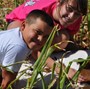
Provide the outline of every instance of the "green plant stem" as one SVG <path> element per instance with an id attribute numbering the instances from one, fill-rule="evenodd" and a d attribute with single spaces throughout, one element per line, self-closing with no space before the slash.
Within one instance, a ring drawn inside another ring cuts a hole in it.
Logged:
<path id="1" fill-rule="evenodd" d="M 54 72 L 56 67 L 56 63 L 55 62 L 52 69 L 51 80 L 50 78 L 51 82 L 54 78 Z"/>
<path id="2" fill-rule="evenodd" d="M 12 86 L 11 85 L 17 81 L 18 79 L 19 81 L 19 79 L 26 71 L 27 70 L 31 68 L 29 67 L 24 70 L 22 72 L 19 76 L 8 85 L 8 88 Z"/>
<path id="3" fill-rule="evenodd" d="M 83 62 L 79 69 L 72 78 L 72 81 L 75 81 L 77 84 L 77 80 L 79 75 L 81 71 L 87 64 L 90 60 L 90 56 L 86 59 L 88 60 L 82 59 L 81 58 L 79 59 L 71 62 Z M 70 87 L 70 82 L 67 86 L 67 89 Z"/>
<path id="4" fill-rule="evenodd" d="M 64 75 L 60 76 L 63 78 L 60 80 L 60 86 L 59 84 L 60 88 L 61 89 L 65 88 L 64 87 L 65 82 L 67 77 L 65 74 L 65 73 L 68 74 L 68 72 L 72 63 L 71 61 L 67 67 L 66 67 Z"/>
<path id="5" fill-rule="evenodd" d="M 57 26 L 54 27 L 54 29 L 52 31 L 42 50 L 41 53 L 40 57 L 37 60 L 34 65 L 33 75 L 31 77 L 29 82 L 30 82 L 30 89 L 32 89 L 32 87 L 33 87 L 34 83 L 35 82 L 39 72 L 40 73 L 43 67 L 43 66 L 45 63 L 47 59 L 50 56 L 51 52 L 50 51 L 52 50 L 48 48 L 51 46 L 55 34 L 57 30 Z M 47 50 L 50 50 L 50 51 Z M 49 53 L 50 52 L 50 53 Z M 48 54 L 47 54 L 48 53 Z"/>
<path id="6" fill-rule="evenodd" d="M 47 86 L 45 82 L 43 74 L 41 72 L 39 73 L 41 76 L 43 89 L 47 89 Z"/>

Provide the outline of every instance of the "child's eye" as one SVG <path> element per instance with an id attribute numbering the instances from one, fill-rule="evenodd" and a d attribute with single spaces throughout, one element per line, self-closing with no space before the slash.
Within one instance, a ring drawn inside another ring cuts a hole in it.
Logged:
<path id="1" fill-rule="evenodd" d="M 38 35 L 42 35 L 43 33 L 43 32 L 39 30 L 35 30 L 35 31 Z"/>
<path id="2" fill-rule="evenodd" d="M 44 36 L 44 39 L 48 39 L 49 35 L 45 35 L 47 36 Z"/>
<path id="3" fill-rule="evenodd" d="M 37 31 L 38 35 L 42 35 L 44 33 L 41 31 Z"/>
<path id="4" fill-rule="evenodd" d="M 73 8 L 72 7 L 68 5 L 67 7 L 66 5 L 66 10 L 69 12 L 73 12 Z"/>
<path id="5" fill-rule="evenodd" d="M 67 12 L 75 12 L 75 14 L 77 17 L 81 16 L 81 13 L 77 10 L 73 8 L 75 7 L 71 7 L 73 6 L 67 4 L 66 7 Z"/>

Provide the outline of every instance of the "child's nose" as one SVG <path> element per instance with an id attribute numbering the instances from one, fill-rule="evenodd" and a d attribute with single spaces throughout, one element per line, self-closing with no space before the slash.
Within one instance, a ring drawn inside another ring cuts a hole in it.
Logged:
<path id="1" fill-rule="evenodd" d="M 70 14 L 69 12 L 69 18 L 73 20 L 75 17 L 75 12 L 71 12 Z"/>
<path id="2" fill-rule="evenodd" d="M 39 41 L 42 41 L 43 40 L 43 36 L 39 35 L 38 38 Z"/>
<path id="3" fill-rule="evenodd" d="M 80 16 L 76 14 L 78 13 L 74 11 L 70 13 L 69 14 L 69 18 L 74 21 L 75 20 Z"/>

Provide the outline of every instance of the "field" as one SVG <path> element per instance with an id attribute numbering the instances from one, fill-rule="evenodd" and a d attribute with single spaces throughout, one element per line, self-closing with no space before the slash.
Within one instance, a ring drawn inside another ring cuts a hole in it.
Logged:
<path id="1" fill-rule="evenodd" d="M 81 50 L 82 49 L 90 49 L 90 7 L 88 8 L 88 12 L 87 16 L 83 16 L 83 19 L 80 27 L 80 31 L 75 35 L 73 37 L 74 40 L 73 40 L 75 44 L 79 46 Z M 6 30 L 7 26 L 7 22 L 5 20 L 5 15 L 12 11 L 13 9 L 25 1 L 26 0 L 0 0 L 0 30 Z M 38 70 L 37 67 L 37 65 L 40 70 L 43 69 L 41 67 L 43 66 L 40 65 L 40 68 L 37 63 L 36 69 Z M 34 71 L 34 73 L 36 73 L 35 75 L 37 76 L 37 71 Z M 45 49 L 42 55 L 42 58 L 44 53 L 45 53 Z M 42 77 L 41 70 L 39 74 L 41 74 Z M 29 81 L 30 83 L 30 78 Z M 53 84 L 53 81 L 52 82 Z"/>

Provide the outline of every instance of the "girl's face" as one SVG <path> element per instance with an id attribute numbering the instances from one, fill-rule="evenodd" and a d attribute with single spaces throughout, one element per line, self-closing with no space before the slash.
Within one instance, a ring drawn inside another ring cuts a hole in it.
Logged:
<path id="1" fill-rule="evenodd" d="M 82 14 L 81 14 L 78 6 L 76 0 L 69 0 L 66 2 L 64 2 L 61 6 L 59 1 L 59 5 L 57 6 L 58 20 L 62 26 L 66 27 L 67 26 L 70 24 L 74 23 Z"/>
<path id="2" fill-rule="evenodd" d="M 21 30 L 23 38 L 29 48 L 33 50 L 38 50 L 43 46 L 49 35 L 51 31 L 50 26 L 46 25 L 48 24 L 46 23 L 39 18 L 37 18 L 35 22 L 35 23 L 30 24 L 26 23 L 23 23 L 21 27 Z"/>

